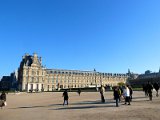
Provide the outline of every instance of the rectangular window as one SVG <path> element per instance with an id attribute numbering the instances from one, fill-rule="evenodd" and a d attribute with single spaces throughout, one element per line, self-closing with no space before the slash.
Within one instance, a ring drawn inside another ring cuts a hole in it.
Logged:
<path id="1" fill-rule="evenodd" d="M 25 86 L 25 90 L 27 90 L 27 83 Z"/>
<path id="2" fill-rule="evenodd" d="M 58 84 L 58 77 L 57 75 L 56 84 Z"/>
<path id="3" fill-rule="evenodd" d="M 52 78 L 52 83 L 54 83 L 54 75 Z"/>
<path id="4" fill-rule="evenodd" d="M 49 84 L 48 86 L 48 92 L 49 90 Z"/>
<path id="5" fill-rule="evenodd" d="M 34 77 L 32 77 L 31 82 L 34 82 Z"/>
<path id="6" fill-rule="evenodd" d="M 32 71 L 32 75 L 34 75 L 34 71 Z"/>
<path id="7" fill-rule="evenodd" d="M 37 79 L 37 82 L 39 82 L 39 76 Z"/>
<path id="8" fill-rule="evenodd" d="M 48 78 L 48 84 L 49 82 L 49 76 Z"/>
<path id="9" fill-rule="evenodd" d="M 26 80 L 27 83 L 29 80 L 27 75 Z"/>
<path id="10" fill-rule="evenodd" d="M 31 84 L 31 90 L 33 90 L 33 84 Z"/>
<path id="11" fill-rule="evenodd" d="M 39 75 L 39 71 L 37 71 L 37 75 Z"/>
<path id="12" fill-rule="evenodd" d="M 39 87 L 39 86 L 38 83 L 36 88 L 38 91 Z"/>
<path id="13" fill-rule="evenodd" d="M 28 75 L 28 69 L 26 72 L 26 75 Z"/>
<path id="14" fill-rule="evenodd" d="M 54 89 L 54 85 L 52 85 L 52 92 Z"/>

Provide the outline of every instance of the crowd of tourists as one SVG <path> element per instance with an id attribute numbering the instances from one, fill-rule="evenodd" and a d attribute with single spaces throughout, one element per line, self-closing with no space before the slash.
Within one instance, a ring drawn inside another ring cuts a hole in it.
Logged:
<path id="1" fill-rule="evenodd" d="M 131 86 L 127 85 L 122 87 L 118 86 L 114 87 L 113 92 L 114 100 L 116 100 L 116 107 L 120 106 L 119 105 L 118 103 L 122 101 L 123 98 L 125 102 L 124 105 L 129 104 L 127 105 L 131 105 L 130 101 L 131 102 L 132 101 L 132 97 L 133 91 Z"/>
<path id="2" fill-rule="evenodd" d="M 125 85 L 123 86 L 117 86 L 113 87 L 113 96 L 115 101 L 116 107 L 119 107 L 119 103 L 123 101 L 124 101 L 124 104 L 122 105 L 131 105 L 132 100 L 133 90 L 131 86 L 129 85 Z M 150 98 L 148 99 L 152 101 L 152 96 L 153 98 L 152 92 L 154 88 L 156 90 L 156 94 L 157 98 L 159 95 L 158 93 L 159 87 L 158 83 L 151 84 L 149 81 L 146 85 L 143 85 L 143 91 L 145 92 L 145 96 Z M 102 103 L 105 103 L 105 98 L 104 96 L 105 88 L 102 84 L 101 87 L 99 89 L 101 100 Z M 68 93 L 66 89 L 63 94 L 64 100 L 64 101 L 63 105 L 67 104 L 68 106 Z M 79 88 L 77 92 L 79 95 L 80 96 L 81 91 Z"/>
<path id="3" fill-rule="evenodd" d="M 131 86 L 130 85 L 127 85 L 123 86 L 117 86 L 113 87 L 113 96 L 115 101 L 116 107 L 119 107 L 119 103 L 123 101 L 122 100 L 124 101 L 124 105 L 131 105 L 133 90 Z M 159 95 L 158 90 L 159 92 L 159 88 L 160 88 L 158 83 L 151 84 L 149 81 L 147 84 L 143 85 L 143 90 L 144 92 L 146 97 L 149 97 L 149 100 L 152 101 L 152 96 L 153 98 L 152 92 L 154 88 L 156 91 L 156 96 L 158 97 Z M 0 96 L 0 105 L 1 109 L 5 106 L 7 105 L 6 98 L 6 93 L 3 91 Z M 69 95 L 68 97 L 68 92 L 69 91 L 65 90 L 62 95 L 63 99 L 64 97 L 63 105 L 68 105 Z M 104 95 L 105 89 L 103 85 L 101 85 L 101 87 L 99 89 L 100 94 L 101 98 L 101 102 L 104 103 L 105 103 L 105 99 Z M 81 89 L 78 89 L 77 93 L 79 94 L 79 97 L 81 93 Z"/>
<path id="4" fill-rule="evenodd" d="M 159 88 L 160 88 L 158 83 L 151 84 L 148 80 L 148 83 L 143 85 L 143 90 L 145 93 L 146 98 L 148 96 L 150 101 L 152 101 L 153 94 L 152 96 L 153 89 L 157 90 L 156 91 L 156 95 L 158 98 L 159 95 L 158 90 L 159 92 Z"/>

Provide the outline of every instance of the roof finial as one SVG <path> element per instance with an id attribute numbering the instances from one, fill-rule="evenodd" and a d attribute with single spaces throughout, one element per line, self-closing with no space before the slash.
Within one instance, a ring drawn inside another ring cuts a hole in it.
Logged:
<path id="1" fill-rule="evenodd" d="M 128 70 L 128 74 L 130 74 L 131 73 L 129 68 Z"/>

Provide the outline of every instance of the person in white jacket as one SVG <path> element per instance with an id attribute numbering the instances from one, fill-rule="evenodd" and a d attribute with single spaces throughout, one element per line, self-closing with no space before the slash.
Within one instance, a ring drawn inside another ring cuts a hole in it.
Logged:
<path id="1" fill-rule="evenodd" d="M 129 85 L 125 86 L 124 92 L 122 93 L 124 93 L 125 103 L 124 104 L 128 103 L 129 106 L 130 104 L 130 91 L 128 87 L 128 86 Z"/>

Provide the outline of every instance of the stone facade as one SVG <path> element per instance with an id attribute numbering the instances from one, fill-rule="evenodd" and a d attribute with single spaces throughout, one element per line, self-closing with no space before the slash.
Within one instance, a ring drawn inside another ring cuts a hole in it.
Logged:
<path id="1" fill-rule="evenodd" d="M 35 52 L 33 56 L 28 54 L 24 55 L 22 60 L 18 71 L 18 77 L 19 89 L 22 91 L 51 91 L 59 89 L 77 88 L 94 87 L 100 87 L 100 85 L 104 85 L 104 86 L 108 85 L 110 86 L 114 86 L 121 82 L 126 83 L 127 80 L 129 76 L 126 74 L 120 74 L 106 73 L 96 72 L 96 70 L 90 71 L 71 70 L 57 69 L 48 69 L 42 66 L 42 61 L 40 56 L 39 58 Z"/>

